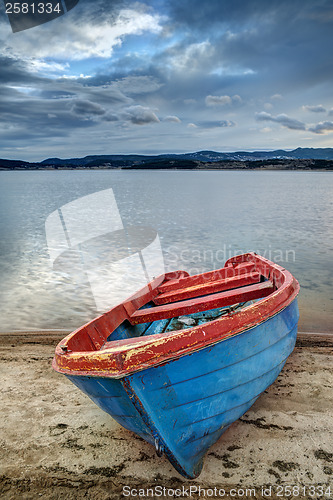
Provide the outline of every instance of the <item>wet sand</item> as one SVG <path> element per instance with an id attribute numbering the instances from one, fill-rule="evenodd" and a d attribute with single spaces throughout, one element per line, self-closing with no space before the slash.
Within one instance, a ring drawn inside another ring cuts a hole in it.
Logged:
<path id="1" fill-rule="evenodd" d="M 200 498 L 206 498 L 236 498 L 333 498 L 333 334 L 319 335 L 300 334 L 295 349 L 277 380 L 242 418 L 231 426 L 222 437 L 207 453 L 202 473 L 197 480 L 192 481 L 181 478 L 164 457 L 158 458 L 153 447 L 120 426 L 109 416 L 97 407 L 65 378 L 50 369 L 55 345 L 65 335 L 60 332 L 28 332 L 17 334 L 0 334 L 1 410 L 0 439 L 1 446 L 0 469 L 0 499 L 106 499 L 140 498 Z M 288 486 L 300 487 L 289 495 Z M 154 491 L 138 491 L 147 487 Z"/>

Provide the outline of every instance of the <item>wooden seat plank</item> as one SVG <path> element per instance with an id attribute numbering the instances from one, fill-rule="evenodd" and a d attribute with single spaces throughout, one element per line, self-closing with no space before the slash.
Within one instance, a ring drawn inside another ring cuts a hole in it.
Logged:
<path id="1" fill-rule="evenodd" d="M 175 317 L 203 311 L 235 304 L 235 303 L 244 302 L 264 297 L 270 294 L 274 289 L 273 283 L 269 281 L 264 282 L 210 295 L 154 307 L 134 312 L 130 317 L 131 324 L 136 324 Z"/>
<path id="2" fill-rule="evenodd" d="M 169 291 L 159 295 L 154 300 L 155 304 L 160 305 L 196 297 L 224 291 L 248 285 L 260 282 L 261 275 L 257 272 L 249 274 L 245 274 L 220 280 L 212 281 L 202 284 L 198 284 L 184 288 Z"/>
<path id="3" fill-rule="evenodd" d="M 230 278 L 245 274 L 250 272 L 255 271 L 255 264 L 252 262 L 248 263 L 244 263 L 240 264 L 235 267 L 232 266 L 200 274 L 177 279 L 161 284 L 158 288 L 159 293 L 165 293 L 174 290 L 186 288 L 192 286 L 203 284 L 213 281 L 218 281 L 223 279 Z"/>

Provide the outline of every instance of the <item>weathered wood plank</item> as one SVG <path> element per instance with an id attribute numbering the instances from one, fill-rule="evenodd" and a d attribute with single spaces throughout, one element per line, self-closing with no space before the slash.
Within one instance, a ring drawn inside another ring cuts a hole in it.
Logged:
<path id="1" fill-rule="evenodd" d="M 182 301 L 175 303 L 158 306 L 144 310 L 134 312 L 130 317 L 130 323 L 135 324 L 170 318 L 202 311 L 234 304 L 240 302 L 244 302 L 267 296 L 274 290 L 272 282 L 268 281 L 251 285 L 238 289 L 231 290 L 210 295 Z"/>
<path id="2" fill-rule="evenodd" d="M 210 294 L 229 290 L 248 285 L 260 282 L 260 274 L 256 272 L 249 274 L 245 274 L 220 280 L 212 281 L 202 284 L 198 284 L 184 288 L 166 292 L 157 296 L 154 300 L 155 304 L 160 305 Z"/>
<path id="3" fill-rule="evenodd" d="M 216 281 L 241 275 L 255 270 L 255 266 L 253 262 L 247 262 L 239 264 L 235 267 L 231 266 L 217 270 L 211 271 L 197 275 L 187 277 L 169 281 L 164 283 L 160 285 L 158 289 L 159 293 L 165 293 L 173 290 L 185 288 L 196 285 L 205 284 L 212 281 Z"/>

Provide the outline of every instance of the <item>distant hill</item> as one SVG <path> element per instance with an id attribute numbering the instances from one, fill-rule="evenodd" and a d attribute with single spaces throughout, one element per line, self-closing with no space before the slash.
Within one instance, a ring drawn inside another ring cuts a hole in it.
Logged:
<path id="1" fill-rule="evenodd" d="M 18 160 L 14 160 L 0 159 L 0 168 L 5 169 L 17 168 L 17 167 L 27 168 L 32 164 L 28 162 Z"/>
<path id="2" fill-rule="evenodd" d="M 200 168 L 240 168 L 260 168 L 260 164 L 255 167 L 252 162 L 266 162 L 274 159 L 274 168 L 288 168 L 288 161 L 295 160 L 333 161 L 333 148 L 298 148 L 291 151 L 282 150 L 268 151 L 256 151 L 252 152 L 242 151 L 225 153 L 212 151 L 203 151 L 181 154 L 165 154 L 153 156 L 143 155 L 90 155 L 83 158 L 70 158 L 66 159 L 54 158 L 49 158 L 39 162 L 28 162 L 17 160 L 0 159 L 0 170 L 56 169 L 99 168 L 167 168 L 193 169 Z M 331 170 L 332 165 L 320 163 L 305 163 L 303 168 L 322 168 Z M 292 168 L 302 168 L 302 164 L 294 163 Z"/>
<path id="3" fill-rule="evenodd" d="M 252 160 L 281 159 L 318 159 L 333 160 L 333 148 L 298 148 L 292 151 L 281 150 L 267 151 L 259 151 L 249 152 L 243 151 L 226 153 L 222 153 L 211 151 L 203 151 L 181 155 L 185 158 L 190 159 L 208 162 L 212 162 L 224 160 L 232 160 L 243 161 Z"/>

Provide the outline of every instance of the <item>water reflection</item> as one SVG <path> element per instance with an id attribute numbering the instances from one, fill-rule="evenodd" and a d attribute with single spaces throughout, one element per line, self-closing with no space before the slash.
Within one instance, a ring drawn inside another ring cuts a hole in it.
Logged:
<path id="1" fill-rule="evenodd" d="M 189 272 L 199 272 L 220 267 L 229 256 L 244 251 L 256 251 L 285 265 L 298 279 L 301 285 L 300 305 L 301 313 L 300 329 L 304 330 L 323 331 L 332 329 L 333 272 L 331 262 L 333 247 L 333 178 L 330 173 L 296 172 L 202 172 L 54 171 L 36 172 L 0 172 L 0 268 L 2 285 L 0 291 L 1 331 L 10 330 L 58 328 L 72 329 L 95 316 L 97 311 L 87 282 L 78 287 L 69 272 L 51 270 L 44 226 L 47 215 L 77 198 L 112 187 L 124 227 L 150 227 L 160 236 L 166 270 L 183 269 Z"/>

